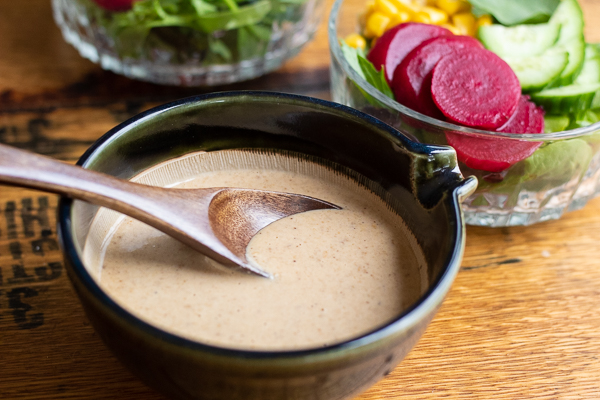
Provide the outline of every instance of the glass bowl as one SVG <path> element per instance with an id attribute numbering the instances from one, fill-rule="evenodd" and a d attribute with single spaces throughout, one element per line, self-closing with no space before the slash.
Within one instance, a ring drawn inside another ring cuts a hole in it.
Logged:
<path id="1" fill-rule="evenodd" d="M 255 78 L 277 69 L 283 62 L 299 53 L 300 49 L 311 40 L 318 26 L 322 12 L 323 0 L 255 0 L 239 6 L 234 0 L 224 2 L 238 8 L 237 11 L 210 11 L 200 23 L 196 18 L 174 23 L 185 19 L 180 15 L 172 16 L 169 4 L 182 4 L 186 2 L 164 2 L 165 6 L 152 10 L 145 10 L 154 4 L 164 4 L 145 0 L 133 4 L 140 12 L 111 12 L 103 9 L 90 0 L 52 0 L 54 18 L 66 41 L 74 46 L 82 56 L 99 65 L 104 69 L 132 78 L 166 85 L 195 86 L 226 84 Z M 162 26 L 176 23 L 190 26 Z M 213 3 L 200 2 L 211 7 Z M 133 24 L 132 20 L 145 22 Z"/>
<path id="2" fill-rule="evenodd" d="M 538 222 L 560 218 L 564 212 L 579 209 L 600 192 L 600 122 L 582 128 L 546 134 L 507 134 L 467 128 L 423 115 L 385 96 L 354 71 L 343 55 L 339 40 L 359 30 L 359 12 L 364 9 L 367 0 L 337 0 L 332 9 L 328 23 L 328 31 L 331 56 L 331 89 L 333 101 L 344 104 L 373 115 L 420 142 L 435 144 L 447 144 L 446 133 L 450 132 L 487 139 L 501 137 L 508 141 L 524 140 L 543 143 L 529 158 L 516 163 L 501 173 L 493 173 L 472 169 L 461 163 L 459 167 L 465 176 L 472 175 L 478 177 L 479 187 L 463 204 L 467 224 L 494 227 L 534 224 Z"/>

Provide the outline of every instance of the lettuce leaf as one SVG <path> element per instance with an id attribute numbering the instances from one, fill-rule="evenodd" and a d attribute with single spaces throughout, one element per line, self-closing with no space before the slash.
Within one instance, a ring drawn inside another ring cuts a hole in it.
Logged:
<path id="1" fill-rule="evenodd" d="M 484 12 L 490 14 L 504 25 L 513 25 L 527 23 L 536 23 L 547 22 L 554 11 L 560 2 L 560 0 L 470 0 L 470 3 L 477 8 L 478 13 Z"/>
<path id="2" fill-rule="evenodd" d="M 377 71 L 372 63 L 366 59 L 366 56 L 362 50 L 353 48 L 349 46 L 343 41 L 341 41 L 342 52 L 345 58 L 353 69 L 370 84 L 389 98 L 394 99 L 394 95 L 385 77 L 384 69 Z"/>
<path id="3" fill-rule="evenodd" d="M 531 191 L 542 191 L 556 187 L 568 182 L 579 174 L 584 174 L 590 164 L 593 154 L 591 146 L 584 139 L 573 139 L 553 142 L 536 150 L 531 156 L 512 167 L 502 181 L 497 183 L 491 183 L 484 180 L 480 181 L 479 189 L 491 193 L 505 193 L 514 192 L 516 187 Z"/>

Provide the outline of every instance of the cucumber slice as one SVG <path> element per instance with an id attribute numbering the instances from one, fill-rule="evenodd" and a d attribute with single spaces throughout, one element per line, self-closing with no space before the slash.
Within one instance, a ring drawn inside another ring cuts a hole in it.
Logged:
<path id="1" fill-rule="evenodd" d="M 551 85 L 560 77 L 562 72 L 568 64 L 568 53 L 563 51 L 554 50 L 550 50 L 538 56 L 526 57 L 503 57 L 516 74 L 519 81 L 524 92 L 537 91 Z"/>
<path id="2" fill-rule="evenodd" d="M 583 14 L 577 0 L 562 0 L 553 14 L 549 22 L 551 24 L 555 24 L 560 25 L 560 33 L 555 47 L 561 50 L 567 51 L 569 55 L 569 62 L 561 74 L 559 85 L 568 85 L 572 83 L 580 72 L 583 63 L 585 50 L 585 44 L 583 32 L 584 23 Z"/>
<path id="3" fill-rule="evenodd" d="M 592 58 L 600 57 L 600 43 L 586 43 L 585 52 L 585 60 Z"/>
<path id="4" fill-rule="evenodd" d="M 565 115 L 545 115 L 544 118 L 544 133 L 551 133 L 564 131 L 568 127 L 570 123 L 570 118 Z"/>
<path id="5" fill-rule="evenodd" d="M 576 116 L 590 109 L 597 91 L 600 90 L 600 82 L 595 84 L 575 85 L 571 85 L 548 89 L 535 93 L 531 94 L 532 100 L 537 104 L 542 106 L 547 113 L 552 114 L 561 114 L 574 113 Z"/>
<path id="6" fill-rule="evenodd" d="M 580 85 L 592 83 L 596 83 L 600 82 L 600 53 L 594 45 L 586 45 L 585 55 L 585 59 L 580 73 L 573 83 L 577 84 L 581 84 Z"/>
<path id="7" fill-rule="evenodd" d="M 559 37 L 561 25 L 556 23 L 545 23 L 547 24 L 524 25 L 519 25 L 511 27 L 507 27 L 497 24 L 480 27 L 478 33 L 479 39 L 487 49 L 492 51 L 501 57 L 527 57 L 539 55 L 556 43 Z"/>
<path id="8" fill-rule="evenodd" d="M 597 92 L 593 100 L 592 101 L 590 108 L 595 109 L 600 109 L 600 92 Z"/>

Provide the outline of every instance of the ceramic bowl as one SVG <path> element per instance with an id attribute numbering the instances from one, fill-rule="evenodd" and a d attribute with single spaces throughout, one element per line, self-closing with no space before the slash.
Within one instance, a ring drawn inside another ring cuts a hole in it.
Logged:
<path id="1" fill-rule="evenodd" d="M 559 218 L 566 212 L 581 208 L 591 199 L 600 193 L 600 121 L 582 128 L 545 134 L 519 135 L 472 129 L 435 119 L 415 111 L 386 96 L 370 84 L 353 69 L 344 57 L 339 40 L 359 31 L 358 12 L 366 8 L 366 0 L 336 0 L 328 20 L 328 31 L 331 56 L 331 91 L 333 100 L 373 115 L 409 135 L 417 142 L 446 145 L 446 133 L 471 136 L 486 140 L 502 138 L 504 148 L 510 148 L 521 140 L 540 142 L 540 147 L 529 157 L 498 173 L 472 169 L 459 162 L 460 168 L 465 175 L 472 175 L 478 177 L 479 185 L 475 193 L 467 199 L 463 205 L 467 224 L 496 227 L 532 224 Z"/>
<path id="2" fill-rule="evenodd" d="M 146 0 L 133 5 L 133 10 L 115 12 L 104 9 L 95 3 L 127 3 L 122 1 L 118 2 L 85 0 L 52 0 L 54 18 L 66 41 L 73 45 L 82 56 L 98 64 L 103 68 L 131 78 L 160 84 L 182 86 L 205 86 L 225 84 L 251 79 L 268 73 L 278 68 L 287 60 L 298 54 L 302 47 L 312 39 L 322 16 L 323 0 L 297 0 L 292 1 L 262 0 L 240 3 L 223 1 L 197 3 L 204 7 L 216 9 L 202 12 L 201 16 L 196 15 L 190 2 L 154 2 Z M 187 4 L 188 9 L 177 10 Z"/>
<path id="3" fill-rule="evenodd" d="M 192 152 L 242 148 L 293 151 L 335 162 L 358 172 L 384 187 L 401 206 L 401 213 L 423 250 L 427 261 L 427 290 L 413 305 L 392 321 L 356 338 L 324 348 L 278 352 L 246 351 L 215 347 L 185 339 L 159 329 L 133 316 L 104 293 L 82 262 L 82 246 L 89 232 L 90 222 L 99 208 L 62 198 L 59 205 L 59 235 L 64 251 L 68 273 L 92 324 L 115 355 L 146 383 L 172 398 L 189 399 L 346 399 L 355 396 L 386 375 L 402 360 L 423 333 L 448 291 L 459 269 L 464 247 L 465 232 L 459 200 L 471 193 L 477 184 L 474 178 L 464 179 L 458 170 L 454 152 L 451 148 L 418 144 L 377 119 L 339 104 L 295 95 L 254 92 L 232 92 L 189 98 L 149 110 L 116 127 L 101 138 L 82 156 L 78 165 L 127 179 L 161 162 Z"/>

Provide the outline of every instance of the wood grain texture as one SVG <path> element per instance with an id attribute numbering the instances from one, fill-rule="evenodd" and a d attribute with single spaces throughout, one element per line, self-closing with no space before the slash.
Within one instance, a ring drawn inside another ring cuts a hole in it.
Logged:
<path id="1" fill-rule="evenodd" d="M 442 308 L 414 350 L 388 377 L 360 396 L 359 400 L 405 399 L 600 399 L 600 229 L 600 199 L 593 200 L 582 210 L 567 214 L 560 220 L 523 228 L 492 229 L 468 227 L 465 262 Z M 0 1 L 0 142 L 74 162 L 94 140 L 118 123 L 143 110 L 171 99 L 217 90 L 268 89 L 329 98 L 329 59 L 324 21 L 315 41 L 277 72 L 249 82 L 216 88 L 192 89 L 170 88 L 132 81 L 104 71 L 80 57 L 74 49 L 65 44 L 53 22 L 48 0 Z M 0 399 L 164 399 L 132 376 L 108 351 L 89 324 L 67 278 L 58 246 L 55 227 L 56 195 L 0 186 Z M 580 0 L 586 12 L 586 34 L 589 41 L 600 42 L 600 0 Z"/>

